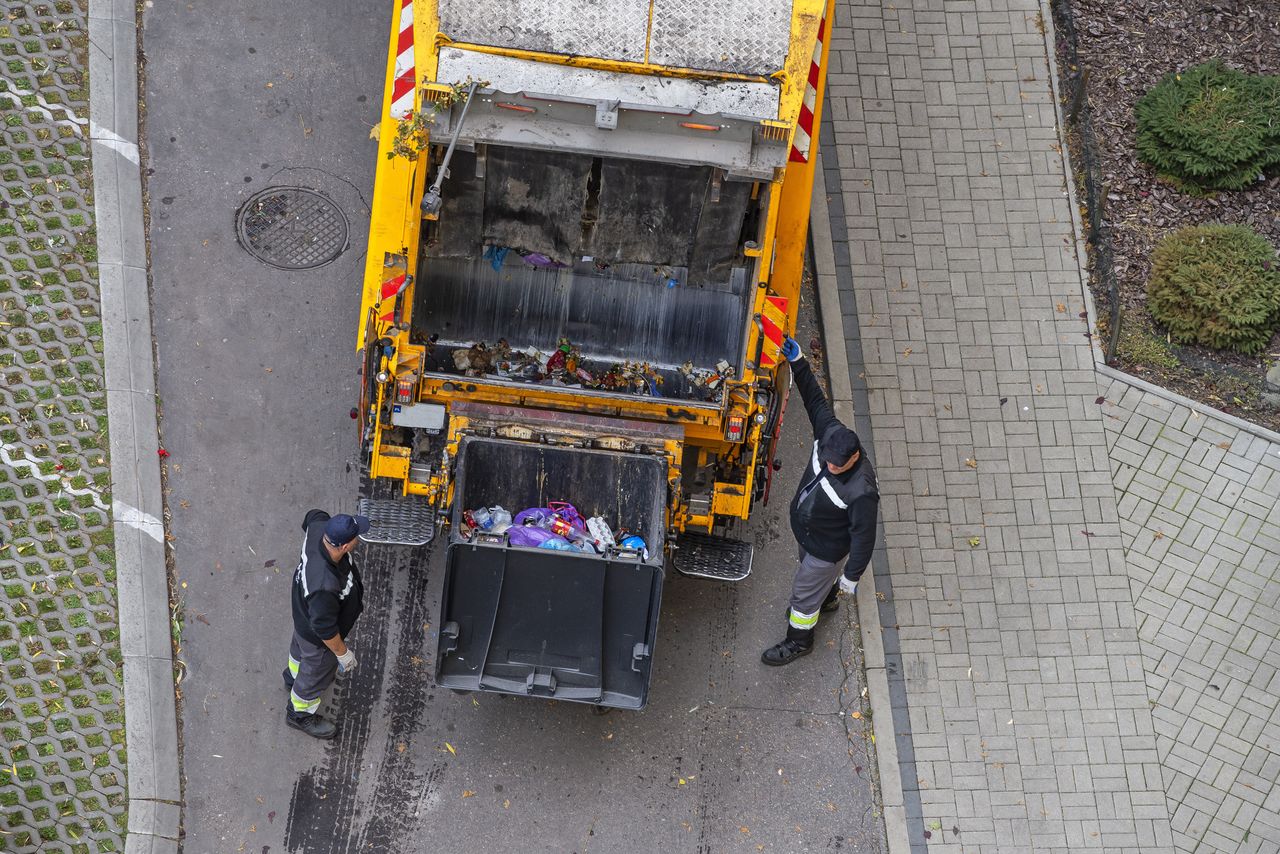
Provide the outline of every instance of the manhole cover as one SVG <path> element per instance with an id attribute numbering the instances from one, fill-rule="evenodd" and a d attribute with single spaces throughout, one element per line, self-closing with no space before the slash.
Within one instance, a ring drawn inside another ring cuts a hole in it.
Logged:
<path id="1" fill-rule="evenodd" d="M 273 187 L 255 194 L 238 211 L 236 221 L 238 242 L 251 254 L 268 265 L 282 269 L 297 270 L 313 269 L 331 262 L 342 254 L 348 246 L 348 221 L 332 200 L 312 190 L 295 187 Z"/>

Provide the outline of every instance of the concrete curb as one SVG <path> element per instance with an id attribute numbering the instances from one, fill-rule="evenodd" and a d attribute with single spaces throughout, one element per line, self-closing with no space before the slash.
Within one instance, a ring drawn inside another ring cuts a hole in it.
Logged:
<path id="1" fill-rule="evenodd" d="M 89 0 L 90 140 L 92 159 L 112 479 L 112 498 L 121 648 L 123 656 L 129 807 L 125 854 L 177 852 L 181 794 L 160 471 L 154 364 L 138 142 L 137 21 L 133 0 Z"/>
<path id="2" fill-rule="evenodd" d="M 1087 320 L 1090 331 L 1097 330 L 1097 316 L 1091 289 L 1080 206 L 1075 179 L 1075 175 L 1065 134 L 1065 117 L 1063 112 L 1058 65 L 1056 59 L 1056 36 L 1050 0 L 1040 0 L 1041 14 L 1044 24 L 1046 52 L 1064 171 L 1064 178 L 1069 199 L 1083 295 L 1087 313 Z M 1096 371 L 1103 376 L 1126 383 L 1174 404 L 1188 407 L 1201 414 L 1218 420 L 1270 442 L 1280 444 L 1280 434 L 1262 426 L 1214 408 L 1129 374 L 1107 364 L 1097 334 L 1090 338 Z"/>
<path id="3" fill-rule="evenodd" d="M 859 616 L 873 725 L 882 730 L 874 741 L 887 843 L 889 854 L 911 854 L 893 714 L 874 570 L 882 568 L 873 562 L 873 571 L 864 573 L 857 590 Z M 847 423 L 854 423 L 852 380 L 849 371 L 848 353 L 842 323 L 830 218 L 821 153 L 815 155 L 810 227 L 814 258 L 816 289 L 820 311 L 833 408 L 839 418 Z"/>

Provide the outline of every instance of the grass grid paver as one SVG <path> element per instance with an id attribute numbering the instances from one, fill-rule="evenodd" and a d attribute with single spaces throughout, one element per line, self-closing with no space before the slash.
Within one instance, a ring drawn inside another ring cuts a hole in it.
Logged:
<path id="1" fill-rule="evenodd" d="M 841 294 L 845 328 L 856 328 L 865 362 L 851 370 L 866 382 L 900 652 L 886 652 L 886 666 L 904 686 L 912 750 L 900 768 L 910 846 L 927 852 L 1172 852 L 1173 839 L 1128 572 L 1092 353 L 1048 66 L 1041 4 L 1035 0 L 842 0 L 837 5 L 827 92 L 837 165 L 846 223 L 833 231 L 837 257 L 850 259 Z M 1131 458 L 1146 457 L 1141 424 L 1123 438 Z"/>
<path id="2" fill-rule="evenodd" d="M 1280 521 L 1274 518 L 1280 492 L 1280 445 L 1196 410 L 1142 391 L 1118 379 L 1102 383 L 1104 414 L 1147 681 L 1175 843 L 1179 852 L 1280 852 L 1280 615 Z M 1137 445 L 1126 444 L 1126 437 L 1137 437 Z"/>
<path id="3" fill-rule="evenodd" d="M 0 335 L 0 680 L 0 852 L 63 851 L 79 854 L 123 850 L 127 808 L 122 693 L 111 525 L 100 315 L 96 279 L 89 154 L 86 9 L 75 1 L 0 4 Z"/>

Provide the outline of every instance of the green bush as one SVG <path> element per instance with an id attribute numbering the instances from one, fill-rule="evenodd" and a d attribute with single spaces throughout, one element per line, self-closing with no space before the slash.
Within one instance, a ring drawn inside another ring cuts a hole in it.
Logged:
<path id="1" fill-rule="evenodd" d="M 1141 159 L 1180 187 L 1193 193 L 1241 189 L 1255 182 L 1260 174 L 1280 164 L 1280 77 L 1248 74 L 1229 67 L 1215 59 L 1179 73 L 1168 74 L 1136 104 L 1137 150 Z"/>
<path id="2" fill-rule="evenodd" d="M 1264 349 L 1280 321 L 1280 270 L 1275 251 L 1268 241 L 1246 226 L 1212 224 L 1182 228 L 1162 238 L 1153 252 L 1151 276 L 1147 285 L 1148 307 L 1153 317 L 1167 328 L 1172 338 L 1180 343 L 1194 343 L 1251 354 Z"/>

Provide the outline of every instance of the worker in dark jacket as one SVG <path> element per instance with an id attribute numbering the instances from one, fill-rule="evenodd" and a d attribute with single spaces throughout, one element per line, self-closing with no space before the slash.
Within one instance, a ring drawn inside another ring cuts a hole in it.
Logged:
<path id="1" fill-rule="evenodd" d="M 304 537 L 300 559 L 292 584 L 293 637 L 290 646 L 288 667 L 282 675 L 290 692 L 290 706 L 286 714 L 287 725 L 317 738 L 330 739 L 336 735 L 338 727 L 318 714 L 322 693 L 331 684 L 339 668 L 345 675 L 355 669 L 358 661 L 346 642 L 363 608 L 363 589 L 358 570 L 350 555 L 359 543 L 359 535 L 368 531 L 370 523 L 366 517 L 341 514 L 334 516 L 320 510 L 310 510 L 303 519 Z"/>
<path id="2" fill-rule="evenodd" d="M 762 653 L 762 662 L 774 666 L 785 665 L 812 651 L 814 630 L 820 613 L 837 610 L 839 592 L 855 594 L 857 583 L 869 563 L 875 543 L 879 496 L 874 467 L 863 451 L 856 433 L 838 420 L 795 340 L 787 338 L 781 351 L 791 364 L 792 375 L 814 430 L 813 450 L 790 508 L 791 528 L 799 546 L 799 564 L 794 578 L 785 639 Z"/>

